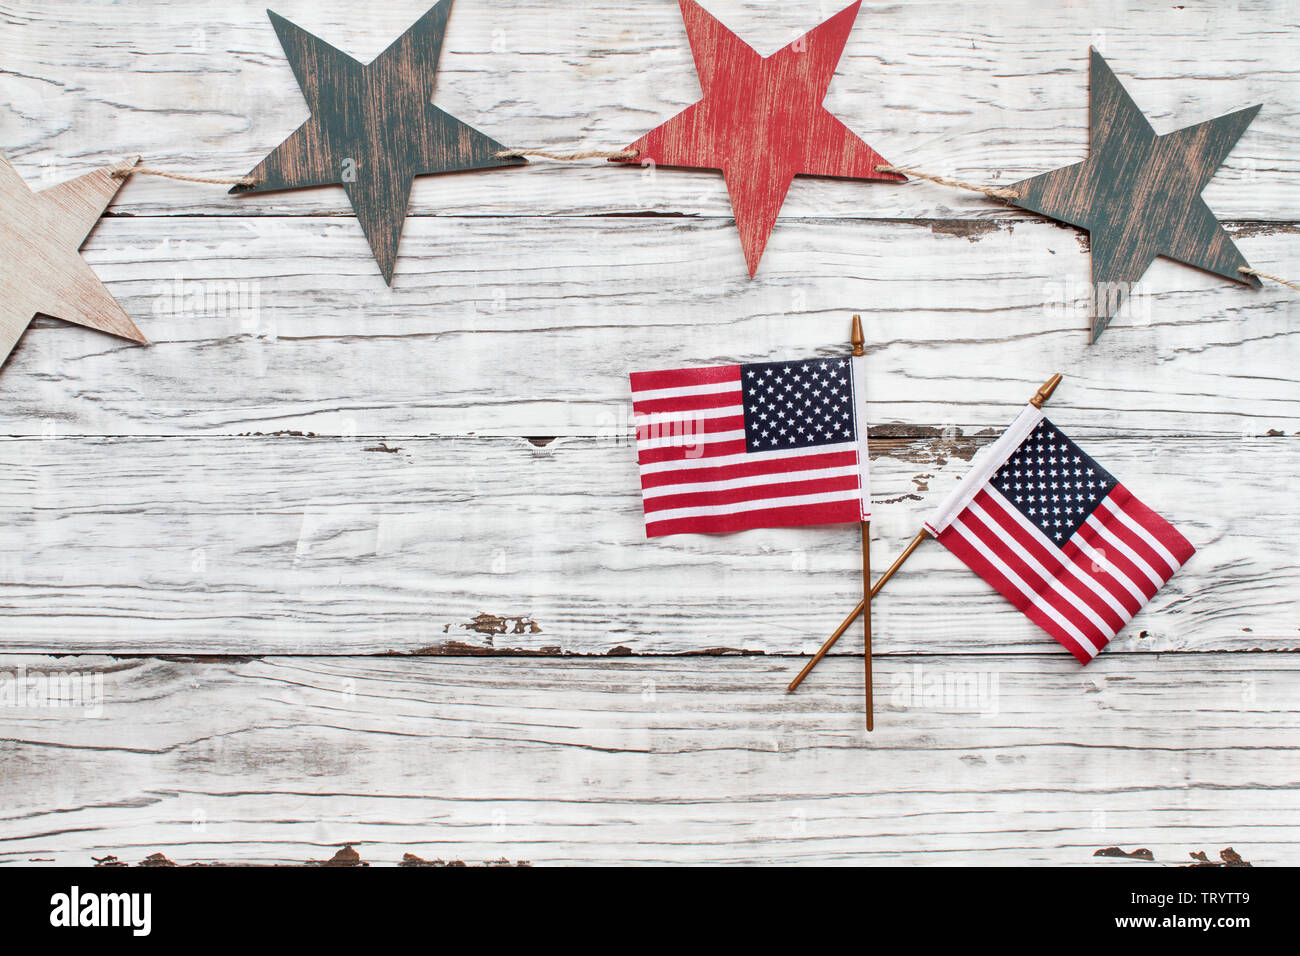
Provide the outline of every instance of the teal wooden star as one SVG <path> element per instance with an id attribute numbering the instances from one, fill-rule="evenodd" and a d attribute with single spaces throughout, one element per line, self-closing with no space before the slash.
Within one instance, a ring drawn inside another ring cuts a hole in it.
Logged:
<path id="1" fill-rule="evenodd" d="M 1094 343 L 1157 255 L 1173 259 L 1256 288 L 1260 280 L 1237 271 L 1248 263 L 1199 195 L 1259 110 L 1258 105 L 1158 136 L 1099 53 L 1092 49 L 1090 69 L 1090 148 L 1087 160 L 1027 179 L 1010 187 L 1019 197 L 1014 204 L 1087 230 L 1090 234 L 1092 299 L 1091 333 Z"/>
<path id="2" fill-rule="evenodd" d="M 525 159 L 495 157 L 504 146 L 432 105 L 436 68 L 452 0 L 440 0 L 372 62 L 363 64 L 271 11 L 267 11 L 313 115 L 247 175 L 253 184 L 233 187 L 232 193 L 264 192 L 333 184 L 343 185 L 385 280 L 391 286 L 413 178 L 418 175 L 523 165 Z"/>

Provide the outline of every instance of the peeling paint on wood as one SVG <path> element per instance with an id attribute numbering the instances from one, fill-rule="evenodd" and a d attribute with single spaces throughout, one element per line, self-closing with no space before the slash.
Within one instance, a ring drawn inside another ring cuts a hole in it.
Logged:
<path id="1" fill-rule="evenodd" d="M 1210 861 L 1204 851 L 1196 851 L 1189 854 L 1194 861 L 1193 866 L 1251 867 L 1253 865 L 1245 860 L 1230 846 L 1219 851 L 1219 862 Z"/>
<path id="2" fill-rule="evenodd" d="M 489 861 L 485 861 L 481 864 L 468 864 L 460 860 L 445 861 L 441 859 L 426 860 L 414 854 L 405 853 L 401 861 L 398 865 L 404 867 L 463 867 L 479 865 L 486 867 L 528 867 L 532 864 L 526 860 L 519 860 L 512 862 L 504 858 Z"/>
<path id="3" fill-rule="evenodd" d="M 504 647 L 497 645 L 489 638 L 484 644 L 472 644 L 460 641 L 450 640 L 417 648 L 408 653 L 412 656 L 517 657 L 561 657 L 580 656 L 564 651 L 559 645 L 545 645 L 534 648 Z"/>
<path id="4" fill-rule="evenodd" d="M 1005 229 L 1008 233 L 1014 230 L 1013 224 L 994 219 L 981 219 L 979 220 L 955 220 L 933 221 L 929 223 L 932 234 L 942 236 L 950 236 L 964 238 L 973 243 L 977 242 L 986 235 Z"/>
<path id="5" fill-rule="evenodd" d="M 412 219 L 402 241 L 409 272 L 436 275 L 376 309 L 365 241 L 331 220 L 288 217 L 241 230 L 223 217 L 169 217 L 164 221 L 132 219 L 96 230 L 83 254 L 127 311 L 157 340 L 148 349 L 54 321 L 21 339 L 0 380 L 8 433 L 37 436 L 297 434 L 403 445 L 407 436 L 624 436 L 630 428 L 627 370 L 662 366 L 667 342 L 679 362 L 763 361 L 777 354 L 841 354 L 846 310 L 862 310 L 871 360 L 871 426 L 954 426 L 967 435 L 1009 422 L 1038 385 L 1058 368 L 1069 376 L 1053 404 L 1073 407 L 1071 435 L 1213 435 L 1233 439 L 1272 427 L 1300 431 L 1300 389 L 1286 371 L 1300 364 L 1300 297 L 1277 283 L 1253 292 L 1160 260 L 1149 272 L 1151 294 L 1135 297 L 1121 323 L 1085 354 L 1088 257 L 1060 242 L 1058 226 L 1040 222 L 990 234 L 975 245 L 937 240 L 928 227 L 879 220 L 784 222 L 771 243 L 796 246 L 766 258 L 759 278 L 738 289 L 717 286 L 718 259 L 736 244 L 730 223 L 651 224 L 638 232 L 599 219 Z M 232 263 L 256 263 L 263 306 L 186 312 L 150 276 L 180 275 L 198 287 L 229 282 Z M 1242 239 L 1243 252 L 1262 270 L 1285 276 L 1300 247 L 1300 235 Z M 815 262 L 797 254 L 811 244 L 845 251 Z M 179 231 L 189 238 L 188 247 L 164 241 Z M 571 374 L 553 374 L 560 355 Z"/>
<path id="6" fill-rule="evenodd" d="M 1188 855 L 1192 862 L 1176 864 L 1185 867 L 1252 867 L 1251 863 L 1245 860 L 1230 846 L 1219 851 L 1219 861 L 1210 860 L 1205 851 L 1190 851 Z M 1102 857 L 1132 859 L 1148 862 L 1158 862 L 1167 863 L 1167 861 L 1158 861 L 1152 851 L 1146 848 L 1142 848 L 1126 851 L 1119 847 L 1113 846 L 1097 850 L 1093 853 L 1093 857 Z"/>
<path id="7" fill-rule="evenodd" d="M 489 644 L 494 635 L 511 633 L 516 634 L 534 634 L 543 632 L 541 628 L 532 618 L 524 616 L 515 616 L 505 617 L 480 612 L 471 621 L 457 625 L 448 624 L 444 625 L 444 633 L 449 632 L 454 625 L 459 627 L 489 636 Z"/>
<path id="8" fill-rule="evenodd" d="M 406 851 L 396 866 L 401 867 L 434 867 L 449 868 L 484 867 L 528 867 L 532 864 L 526 860 L 510 861 L 504 857 L 475 863 L 468 863 L 462 860 L 425 859 Z M 376 864 L 362 859 L 359 852 L 350 845 L 345 845 L 326 861 L 310 860 L 300 863 L 279 863 L 274 866 L 289 867 L 366 868 Z M 259 865 L 241 861 L 229 862 L 208 860 L 183 863 L 175 863 L 162 852 L 153 852 L 134 865 L 145 868 L 204 868 Z M 92 858 L 94 866 L 98 868 L 123 868 L 131 865 L 112 854 L 101 858 Z M 31 858 L 28 862 L 53 862 L 52 859 Z"/>
<path id="9" fill-rule="evenodd" d="M 1096 857 L 1116 857 L 1145 860 L 1150 861 L 1154 860 L 1154 856 L 1150 850 L 1145 848 L 1140 848 L 1130 851 L 1126 851 L 1118 847 L 1108 847 L 1106 848 L 1097 850 L 1093 855 Z"/>

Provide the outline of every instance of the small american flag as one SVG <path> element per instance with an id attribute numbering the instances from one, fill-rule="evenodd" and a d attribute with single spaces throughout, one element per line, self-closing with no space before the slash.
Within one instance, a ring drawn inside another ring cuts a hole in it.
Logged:
<path id="1" fill-rule="evenodd" d="M 1068 649 L 1082 663 L 1087 664 L 1194 553 L 1194 548 L 1170 523 L 1145 505 L 1031 405 L 1026 408 L 985 458 L 938 509 L 925 526 L 936 538 L 1026 615 Z"/>
<path id="2" fill-rule="evenodd" d="M 867 442 L 862 384 L 862 356 L 631 373 L 631 381 L 647 538 L 678 533 L 716 533 L 758 528 L 863 521 L 870 517 Z"/>

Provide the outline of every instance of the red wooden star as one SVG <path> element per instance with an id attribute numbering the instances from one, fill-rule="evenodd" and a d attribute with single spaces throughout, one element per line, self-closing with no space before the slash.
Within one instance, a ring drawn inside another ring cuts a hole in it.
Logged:
<path id="1" fill-rule="evenodd" d="M 860 7 L 860 0 L 769 57 L 762 57 L 693 0 L 679 0 L 704 98 L 627 147 L 638 155 L 620 162 L 716 169 L 723 171 L 751 278 L 756 269 L 794 175 L 805 175 L 905 182 L 904 176 L 876 171 L 887 162 L 821 105 Z"/>

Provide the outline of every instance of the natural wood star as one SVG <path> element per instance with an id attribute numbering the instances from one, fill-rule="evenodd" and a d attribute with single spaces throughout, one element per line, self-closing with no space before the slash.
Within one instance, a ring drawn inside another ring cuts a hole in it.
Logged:
<path id="1" fill-rule="evenodd" d="M 527 161 L 519 158 L 498 159 L 494 154 L 504 146 L 432 105 L 436 68 L 452 0 L 441 0 L 368 65 L 361 63 L 274 13 L 267 11 L 313 115 L 247 175 L 255 184 L 236 186 L 230 192 L 260 192 L 334 184 L 343 185 L 387 284 L 391 284 L 413 178 L 417 175 L 522 165 Z"/>
<path id="2" fill-rule="evenodd" d="M 1095 343 L 1131 290 L 1157 256 L 1165 256 L 1247 285 L 1258 286 L 1260 280 L 1237 271 L 1248 263 L 1199 195 L 1259 110 L 1258 105 L 1164 135 L 1158 136 L 1098 52 L 1092 49 L 1090 71 L 1090 150 L 1086 161 L 1033 177 L 1010 187 L 1019 197 L 1014 204 L 1089 231 L 1091 248 L 1091 336 Z"/>
<path id="3" fill-rule="evenodd" d="M 651 161 L 662 165 L 723 171 L 749 271 L 753 277 L 794 175 L 805 175 L 905 182 L 906 176 L 876 171 L 887 162 L 822 105 L 860 6 L 860 0 L 769 57 L 763 57 L 692 0 L 679 0 L 704 98 L 627 147 L 638 152 L 624 163 Z"/>
<path id="4" fill-rule="evenodd" d="M 37 313 L 105 332 L 140 343 L 147 341 L 78 251 L 124 181 L 111 174 L 135 165 L 139 158 L 95 171 L 35 193 L 7 161 L 0 157 L 0 364 L 5 360 Z"/>

